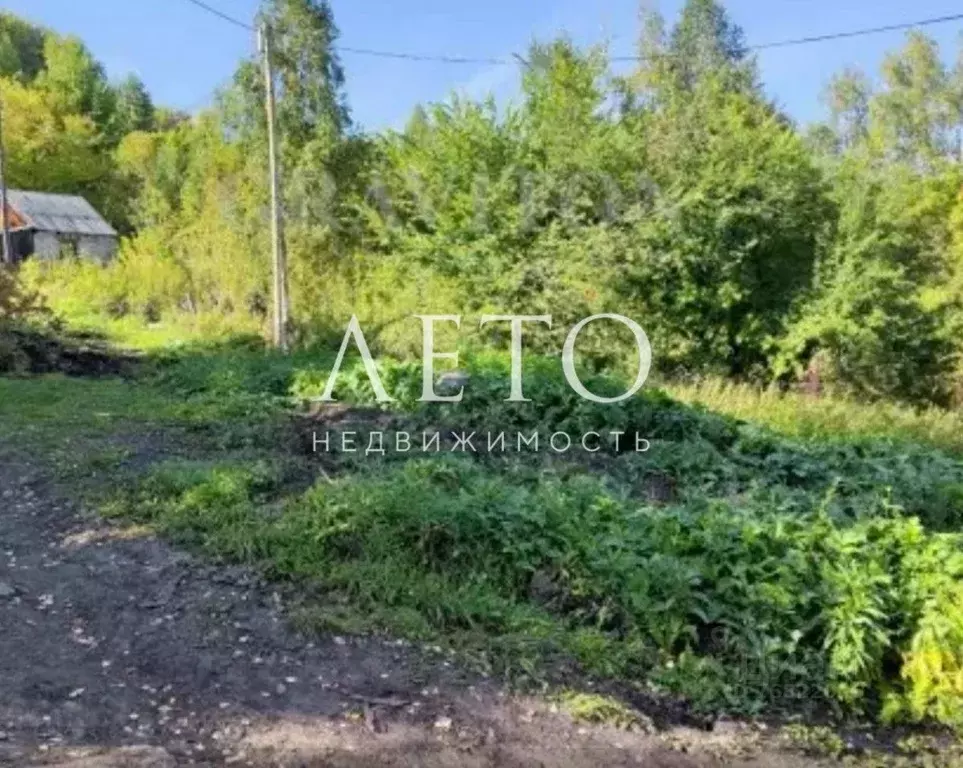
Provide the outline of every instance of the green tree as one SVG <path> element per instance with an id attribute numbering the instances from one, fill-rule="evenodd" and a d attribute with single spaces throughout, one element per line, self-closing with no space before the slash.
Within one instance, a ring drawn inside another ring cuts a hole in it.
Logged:
<path id="1" fill-rule="evenodd" d="M 958 75 L 946 67 L 934 42 L 920 33 L 911 33 L 902 49 L 885 57 L 880 87 L 873 89 L 865 75 L 848 72 L 833 81 L 830 91 L 830 122 L 816 132 L 829 140 L 820 143 L 830 161 L 826 165 L 841 215 L 837 232 L 819 268 L 819 282 L 810 302 L 793 325 L 775 362 L 777 372 L 816 375 L 830 384 L 863 394 L 923 401 L 944 400 L 955 386 L 952 379 L 953 359 L 961 358 L 958 337 L 963 311 L 953 247 L 953 217 L 963 179 L 957 156 L 961 125 Z"/>
<path id="2" fill-rule="evenodd" d="M 848 69 L 832 79 L 824 95 L 824 100 L 830 111 L 830 125 L 836 138 L 836 152 L 855 148 L 867 140 L 870 126 L 870 104 L 873 93 L 872 84 L 864 73 L 858 70 Z"/>
<path id="3" fill-rule="evenodd" d="M 918 285 L 887 251 L 900 249 L 899 243 L 888 239 L 887 235 L 875 232 L 861 238 L 852 233 L 844 233 L 834 252 L 835 266 L 815 300 L 792 326 L 781 344 L 781 353 L 774 361 L 774 374 L 790 373 L 794 378 L 815 377 L 821 384 L 855 395 L 928 403 L 946 401 L 953 364 L 952 347 L 941 331 L 946 318 L 922 305 Z"/>
<path id="4" fill-rule="evenodd" d="M 143 82 L 136 75 L 130 75 L 115 88 L 115 100 L 116 104 L 113 129 L 116 134 L 121 137 L 136 131 L 150 131 L 154 129 L 155 123 L 155 107 L 148 91 Z"/>
<path id="5" fill-rule="evenodd" d="M 685 88 L 692 88 L 703 76 L 729 72 L 746 74 L 744 68 L 747 52 L 742 29 L 731 21 L 724 7 L 715 0 L 687 0 L 682 10 L 679 22 L 673 30 L 669 49 L 678 83 Z"/>
<path id="6" fill-rule="evenodd" d="M 871 102 L 873 136 L 880 148 L 896 161 L 920 165 L 931 164 L 947 158 L 961 158 L 960 130 L 963 125 L 963 97 L 958 79 L 945 66 L 936 42 L 919 32 L 911 32 L 905 46 L 900 52 L 887 56 L 883 66 L 883 88 Z"/>
<path id="7" fill-rule="evenodd" d="M 47 32 L 9 13 L 4 12 L 0 14 L 0 77 L 17 77 L 29 83 L 40 73 L 44 66 L 44 45 Z"/>
<path id="8" fill-rule="evenodd" d="M 339 35 L 327 0 L 267 0 L 262 10 L 262 16 L 270 25 L 274 35 L 275 63 L 280 82 L 280 95 L 278 107 L 279 124 L 287 146 L 294 151 L 318 139 L 335 142 L 351 124 L 344 94 L 344 74 L 333 46 Z"/>
<path id="9" fill-rule="evenodd" d="M 10 80 L 0 82 L 4 103 L 4 128 L 7 151 L 8 182 L 11 186 L 45 191 L 88 194 L 100 203 L 100 195 L 96 194 L 100 183 L 110 171 L 110 160 L 100 149 L 96 127 L 89 118 L 74 114 L 62 114 L 46 92 Z"/>
<path id="10" fill-rule="evenodd" d="M 638 210 L 619 289 L 640 306 L 657 330 L 663 365 L 710 368 L 731 374 L 746 375 L 763 371 L 770 343 L 781 333 L 788 313 L 810 286 L 821 246 L 831 230 L 834 213 L 824 182 L 800 137 L 759 98 L 729 90 L 726 85 L 705 81 L 691 97 L 646 118 L 647 167 L 651 169 L 657 190 L 652 204 Z"/>
<path id="11" fill-rule="evenodd" d="M 403 133 L 389 136 L 381 143 L 377 183 L 368 203 L 381 251 L 421 264 L 454 283 L 460 296 L 459 305 L 475 312 L 487 306 L 502 311 L 552 311 L 560 326 L 590 305 L 601 306 L 604 281 L 600 273 L 610 261 L 606 256 L 607 230 L 638 195 L 634 186 L 641 161 L 631 137 L 623 134 L 615 115 L 606 107 L 605 60 L 603 51 L 579 52 L 570 42 L 562 40 L 530 49 L 523 77 L 523 104 L 500 114 L 492 101 L 476 103 L 454 98 L 447 104 L 418 110 Z"/>
<path id="12" fill-rule="evenodd" d="M 242 61 L 230 86 L 221 93 L 215 109 L 190 122 L 154 116 L 154 123 L 162 133 L 133 132 L 122 141 L 117 156 L 129 185 L 137 191 L 136 217 L 144 242 L 166 242 L 168 257 L 177 261 L 188 280 L 189 305 L 196 310 L 238 311 L 266 309 L 266 278 L 269 265 L 267 151 L 263 74 L 258 59 Z M 343 74 L 333 48 L 337 33 L 328 3 L 319 0 L 265 0 L 260 15 L 271 27 L 277 85 L 277 109 L 287 221 L 286 233 L 295 309 L 303 318 L 313 312 L 319 275 L 332 272 L 353 236 L 351 199 L 363 197 L 356 190 L 367 148 L 365 140 L 347 135 L 350 125 L 343 94 Z M 147 116 L 147 104 L 130 88 L 139 116 Z"/>
<path id="13" fill-rule="evenodd" d="M 38 84 L 48 95 L 55 109 L 61 113 L 79 115 L 90 117 L 101 131 L 108 131 L 115 109 L 115 96 L 107 81 L 103 68 L 94 58 L 82 41 L 75 37 L 62 38 L 48 34 L 44 46 L 44 57 L 45 67 L 38 79 Z"/>
<path id="14" fill-rule="evenodd" d="M 664 20 L 644 3 L 642 9 L 642 33 L 639 43 L 640 66 L 632 79 L 645 95 L 665 98 L 692 91 L 703 79 L 710 77 L 731 90 L 754 91 L 759 88 L 755 62 L 749 57 L 742 29 L 731 20 L 723 5 L 715 0 L 686 0 L 678 22 L 670 32 L 666 32 Z"/>
<path id="15" fill-rule="evenodd" d="M 639 70 L 629 78 L 622 123 L 637 149 L 653 194 L 623 219 L 632 228 L 613 271 L 620 296 L 641 309 L 658 334 L 662 365 L 671 368 L 706 368 L 737 375 L 764 374 L 768 349 L 783 330 L 786 316 L 810 287 L 821 247 L 831 231 L 834 214 L 821 173 L 791 123 L 765 99 L 740 29 L 715 0 L 687 0 L 675 27 L 667 31 L 660 16 L 644 10 Z"/>

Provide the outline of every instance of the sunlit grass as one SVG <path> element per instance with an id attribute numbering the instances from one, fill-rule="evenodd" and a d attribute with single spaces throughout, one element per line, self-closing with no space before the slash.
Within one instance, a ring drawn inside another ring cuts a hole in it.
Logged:
<path id="1" fill-rule="evenodd" d="M 130 315 L 114 318 L 90 312 L 74 312 L 60 315 L 71 330 L 99 335 L 114 346 L 121 349 L 148 352 L 173 348 L 196 343 L 216 343 L 241 335 L 256 337 L 261 335 L 262 327 L 248 316 L 195 315 L 187 313 L 166 316 L 155 322 L 147 322 L 142 318 Z"/>
<path id="2" fill-rule="evenodd" d="M 709 410 L 763 425 L 784 434 L 797 437 L 817 439 L 843 438 L 892 439 L 929 445 L 957 453 L 963 452 L 963 414 L 934 407 L 918 409 L 890 402 L 860 402 L 835 395 L 821 396 L 752 387 L 716 379 L 706 379 L 692 383 L 665 383 L 661 386 L 675 399 L 688 404 L 700 404 Z"/>
<path id="3" fill-rule="evenodd" d="M 139 382 L 117 378 L 91 378 L 67 377 L 60 374 L 29 378 L 0 378 L 0 421 L 6 430 L 27 426 L 57 428 L 66 434 L 76 429 L 93 432 L 108 428 L 116 422 L 141 422 L 156 421 L 172 414 L 178 402 L 175 397 Z"/>

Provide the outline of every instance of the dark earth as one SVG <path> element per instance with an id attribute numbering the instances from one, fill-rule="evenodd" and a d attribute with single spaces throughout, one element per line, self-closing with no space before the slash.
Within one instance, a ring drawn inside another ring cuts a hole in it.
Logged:
<path id="1" fill-rule="evenodd" d="M 181 765 L 302 766 L 592 766 L 648 766 L 652 768 L 701 768 L 705 766 L 808 766 L 816 763 L 769 749 L 774 739 L 758 726 L 719 722 L 710 732 L 681 726 L 658 731 L 643 715 L 645 726 L 629 732 L 612 727 L 580 725 L 546 701 L 509 694 L 493 682 L 460 668 L 456 661 L 440 651 L 380 638 L 305 637 L 291 629 L 284 615 L 289 600 L 251 571 L 209 564 L 173 548 L 144 531 L 113 527 L 63 497 L 47 482 L 41 460 L 19 458 L 0 443 L 0 765 L 156 768 Z"/>

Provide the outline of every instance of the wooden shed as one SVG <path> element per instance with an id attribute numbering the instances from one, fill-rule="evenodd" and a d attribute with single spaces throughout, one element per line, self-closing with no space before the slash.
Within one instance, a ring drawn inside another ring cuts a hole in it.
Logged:
<path id="1" fill-rule="evenodd" d="M 17 190 L 8 190 L 8 213 L 10 222 L 12 246 L 15 262 L 32 256 L 45 259 L 57 259 L 67 255 L 85 256 L 103 262 L 109 261 L 117 255 L 119 241 L 118 234 L 84 197 Z"/>

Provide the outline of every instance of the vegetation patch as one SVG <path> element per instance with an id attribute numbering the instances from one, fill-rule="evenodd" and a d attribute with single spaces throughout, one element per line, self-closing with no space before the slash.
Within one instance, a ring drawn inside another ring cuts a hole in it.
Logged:
<path id="1" fill-rule="evenodd" d="M 626 730 L 647 729 L 651 727 L 651 723 L 644 719 L 636 712 L 625 706 L 622 702 L 607 696 L 574 692 L 564 692 L 556 698 L 562 710 L 566 712 L 577 722 L 599 725 L 607 725 Z"/>
<path id="2" fill-rule="evenodd" d="M 963 540 L 957 532 L 963 466 L 954 456 L 920 445 L 839 435 L 833 442 L 794 438 L 677 403 L 653 391 L 621 410 L 622 423 L 637 425 L 654 439 L 651 452 L 615 454 L 597 462 L 590 474 L 579 456 L 460 455 L 328 456 L 319 479 L 305 489 L 305 458 L 266 457 L 237 444 L 233 459 L 210 445 L 206 454 L 155 465 L 103 505 L 107 514 L 148 525 L 217 557 L 256 565 L 274 578 L 297 584 L 307 597 L 300 621 L 316 628 L 395 632 L 456 647 L 490 671 L 528 682 L 571 678 L 571 662 L 597 678 L 684 697 L 700 712 L 753 714 L 834 711 L 839 718 L 872 716 L 888 722 L 934 722 L 961 726 L 959 675 L 963 665 Z M 169 418 L 191 418 L 196 430 L 222 419 L 240 434 L 258 435 L 274 419 L 284 420 L 282 392 L 304 379 L 291 360 L 241 350 L 229 372 L 214 351 L 161 363 L 147 390 L 180 394 Z M 491 358 L 470 366 L 474 396 L 465 401 L 462 419 L 492 415 L 503 428 L 538 428 L 542 416 L 494 399 L 504 381 Z M 421 381 L 403 366 L 384 370 L 399 396 L 398 414 L 412 429 L 454 418 L 444 407 L 408 407 L 405 381 Z M 564 391 L 558 374 L 552 418 L 574 430 L 612 417 Z M 655 502 L 646 494 L 646 477 L 670 477 L 677 491 L 671 500 Z M 348 384 L 357 403 L 371 403 L 362 386 Z M 254 396 L 266 397 L 273 409 L 250 408 Z"/>

